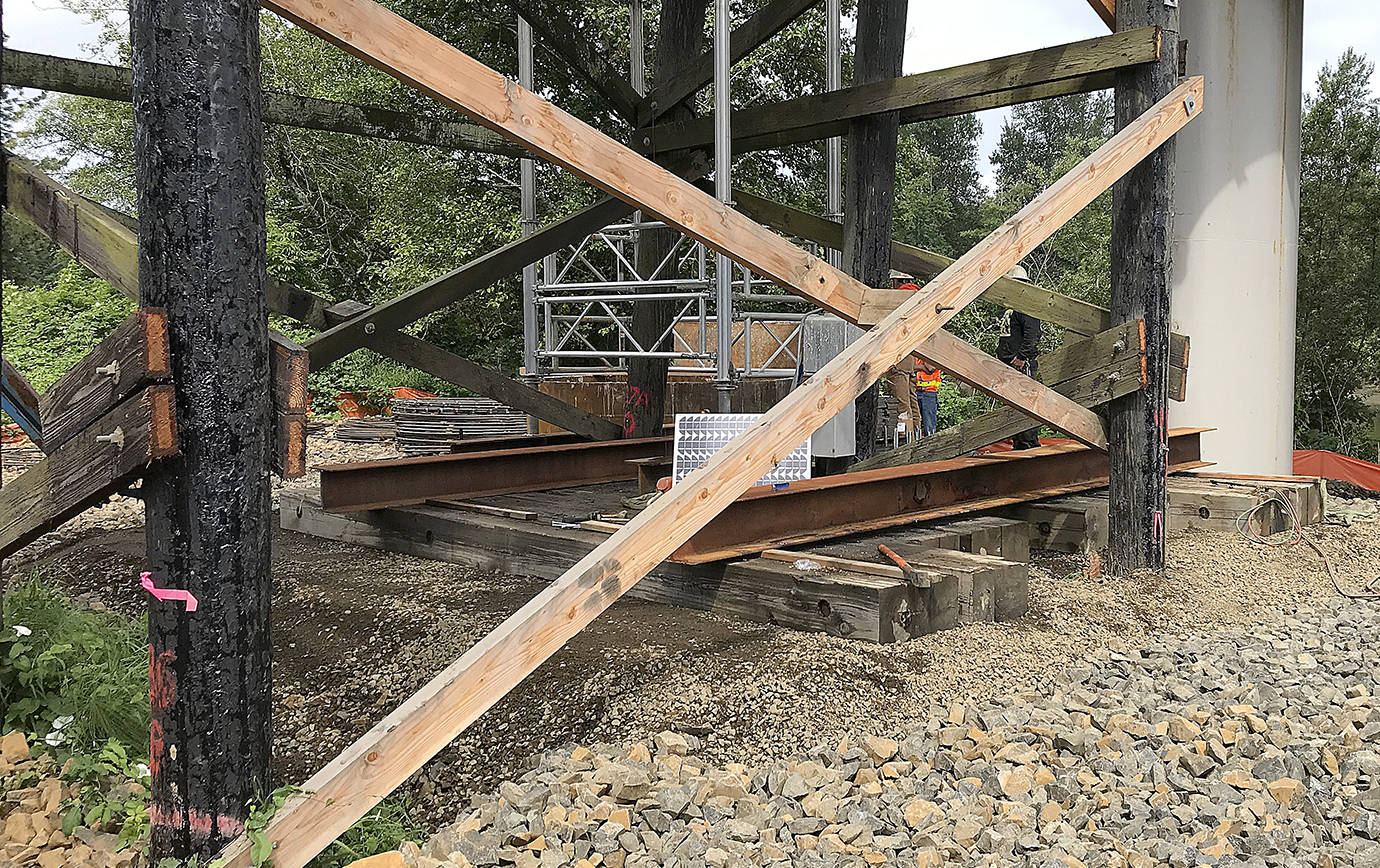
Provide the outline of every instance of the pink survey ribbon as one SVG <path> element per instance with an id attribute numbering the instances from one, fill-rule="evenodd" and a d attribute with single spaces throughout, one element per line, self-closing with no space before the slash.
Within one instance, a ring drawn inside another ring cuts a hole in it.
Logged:
<path id="1" fill-rule="evenodd" d="M 141 574 L 141 586 L 158 600 L 166 601 L 171 600 L 185 600 L 187 612 L 195 612 L 198 605 L 197 599 L 189 590 L 157 588 L 153 581 L 151 572 L 146 571 Z"/>

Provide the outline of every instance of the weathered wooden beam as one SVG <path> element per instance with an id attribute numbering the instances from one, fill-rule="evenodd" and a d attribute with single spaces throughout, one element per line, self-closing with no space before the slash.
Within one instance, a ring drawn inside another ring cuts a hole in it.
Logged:
<path id="1" fill-rule="evenodd" d="M 543 40 L 544 44 L 599 94 L 616 113 L 629 122 L 635 121 L 642 96 L 631 85 L 627 73 L 616 68 L 608 61 L 608 54 L 598 42 L 596 35 L 585 32 L 568 14 L 567 5 L 549 0 L 505 0 L 508 6 L 521 16 Z"/>
<path id="2" fill-rule="evenodd" d="M 403 364 L 490 398 L 540 419 L 593 440 L 617 440 L 622 434 L 621 426 L 602 417 L 596 416 L 448 351 L 402 332 L 388 331 L 366 336 L 367 346 Z"/>
<path id="3" fill-rule="evenodd" d="M 1011 308 L 1084 335 L 1095 334 L 1111 326 L 1110 313 L 1107 309 L 1024 282 L 1003 276 L 981 294 L 980 299 L 1005 307 Z M 842 224 L 811 213 L 740 190 L 734 190 L 735 206 L 745 214 L 786 234 L 841 250 L 843 235 Z M 931 278 L 952 264 L 953 260 L 940 254 L 893 240 L 891 256 L 894 267 L 922 280 Z M 872 288 L 866 291 L 858 323 L 870 327 L 905 301 L 910 291 Z"/>
<path id="4" fill-rule="evenodd" d="M 1189 120 L 1182 100 L 1189 95 L 1202 105 L 1202 78 L 1194 78 L 1114 137 L 982 241 L 914 297 L 854 343 L 698 469 L 656 500 L 306 782 L 303 794 L 291 798 L 263 829 L 280 868 L 300 868 L 704 525 L 786 455 L 946 321 L 955 308 L 970 301 Z M 530 145 L 549 148 L 582 175 L 636 199 L 639 206 L 667 218 L 785 286 L 814 285 L 839 308 L 855 290 L 812 257 L 780 248 L 784 243 L 769 231 L 725 209 L 674 177 L 642 161 L 606 137 L 574 127 L 572 119 L 393 14 L 366 0 L 270 0 L 273 9 L 371 62 L 443 96 Z M 222 852 L 229 868 L 250 864 L 248 839 L 241 837 Z"/>
<path id="5" fill-rule="evenodd" d="M 271 455 L 272 469 L 285 479 L 300 478 L 306 474 L 307 418 L 310 407 L 310 394 L 308 389 L 309 357 L 306 348 L 286 340 L 271 345 L 271 375 L 274 381 L 272 392 L 273 410 L 273 447 Z"/>
<path id="6" fill-rule="evenodd" d="M 919 354 L 970 386 L 1015 408 L 1022 408 L 1018 412 L 1038 420 L 1068 434 L 1072 438 L 1101 451 L 1106 451 L 1108 446 L 1106 427 L 1100 416 L 1078 402 L 986 354 L 944 330 L 940 330 L 925 340 L 918 350 Z"/>
<path id="7" fill-rule="evenodd" d="M 1116 23 L 1115 0 L 1088 0 L 1088 3 L 1110 30 L 1115 31 L 1117 28 Z"/>
<path id="8" fill-rule="evenodd" d="M 151 461 L 177 454 L 178 444 L 173 392 L 170 385 L 153 385 L 141 390 L 93 421 L 0 490 L 0 558 L 7 557 L 30 542 L 139 478 Z"/>
<path id="9" fill-rule="evenodd" d="M 0 357 L 0 408 L 12 418 L 40 450 L 49 451 L 44 447 L 39 396 L 26 379 L 10 362 L 7 358 Z"/>
<path id="10" fill-rule="evenodd" d="M 171 364 L 168 340 L 166 312 L 158 308 L 140 308 L 129 317 L 40 397 L 40 410 L 48 451 L 59 447 L 131 395 L 152 383 L 165 382 L 171 378 Z"/>
<path id="11" fill-rule="evenodd" d="M 730 63 L 735 63 L 745 57 L 786 27 L 819 0 L 770 0 L 730 33 Z M 679 75 L 649 91 L 637 106 L 637 124 L 644 125 L 654 123 L 676 106 L 713 81 L 713 51 L 705 51 L 683 69 Z"/>
<path id="12" fill-rule="evenodd" d="M 265 123 L 433 146 L 449 150 L 478 152 L 507 156 L 521 156 L 521 150 L 490 131 L 470 122 L 412 115 L 376 106 L 358 105 L 266 90 L 263 94 L 263 119 Z M 14 50 L 6 48 L 3 59 L 3 81 L 7 85 L 130 103 L 133 73 L 125 67 Z"/>
<path id="13" fill-rule="evenodd" d="M 1163 457 L 1167 423 L 1174 235 L 1174 143 L 1169 141 L 1114 185 L 1112 196 L 1110 253 L 1111 309 L 1114 320 L 1142 319 L 1146 337 L 1146 387 L 1110 403 L 1109 424 L 1114 440 L 1110 494 L 1108 571 L 1121 576 L 1143 568 L 1162 570 L 1166 561 L 1168 492 Z M 1179 6 L 1158 0 L 1118 0 L 1115 12 L 1118 31 L 1149 25 L 1162 28 L 1166 46 L 1158 62 L 1119 72 L 1115 92 L 1115 117 L 1117 128 L 1134 121 L 1147 107 L 1174 90 L 1178 75 Z"/>
<path id="14" fill-rule="evenodd" d="M 845 132 L 849 120 L 892 111 L 899 112 L 901 124 L 1026 101 L 1044 96 L 1105 89 L 1113 85 L 1115 72 L 1160 59 L 1160 33 L 1152 26 L 959 66 L 800 97 L 776 103 L 735 111 L 732 118 L 735 154 L 820 139 Z M 649 151 L 665 152 L 712 143 L 712 118 L 665 124 L 639 130 L 638 138 Z M 1037 90 L 1064 83 L 1048 94 Z"/>
<path id="15" fill-rule="evenodd" d="M 138 299 L 139 273 L 138 242 L 126 216 L 86 199 L 45 174 L 29 161 L 6 152 L 7 182 L 7 208 L 32 223 L 52 241 L 66 250 L 83 265 L 131 299 Z M 266 286 L 271 308 L 277 310 L 292 309 L 282 284 L 270 281 Z M 275 345 L 288 349 L 298 346 L 280 334 L 270 331 L 270 341 Z M 287 356 L 275 354 L 273 359 L 278 360 Z"/>

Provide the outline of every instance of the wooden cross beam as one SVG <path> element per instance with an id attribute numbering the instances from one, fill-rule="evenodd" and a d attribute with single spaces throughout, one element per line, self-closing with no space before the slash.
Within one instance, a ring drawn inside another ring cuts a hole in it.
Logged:
<path id="1" fill-rule="evenodd" d="M 1202 106 L 1202 78 L 1193 78 L 1107 142 L 844 351 L 698 469 L 650 505 L 305 783 L 264 829 L 279 868 L 300 868 L 339 835 L 751 485 L 766 471 L 941 326 L 945 321 L 1186 123 Z M 598 133 L 574 126 L 575 120 L 370 0 L 272 0 L 273 9 L 372 63 L 477 116 L 482 122 L 542 151 L 607 190 L 634 198 L 636 203 L 786 286 L 813 285 L 838 308 L 856 304 L 861 287 L 778 237 Z M 243 868 L 250 863 L 248 839 L 241 837 L 222 852 L 230 868 Z"/>
<path id="2" fill-rule="evenodd" d="M 1146 27 L 1072 43 L 879 82 L 875 82 L 735 111 L 732 116 L 733 148 L 735 154 L 827 138 L 846 131 L 849 120 L 897 110 L 903 124 L 1072 93 L 1088 92 L 1112 87 L 1116 71 L 1159 60 L 1161 48 L 1158 28 Z M 641 130 L 638 135 L 649 151 L 664 152 L 709 145 L 713 140 L 712 117 L 693 121 L 660 125 Z"/>
<path id="3" fill-rule="evenodd" d="M 11 158 L 9 176 L 10 204 L 95 272 L 117 284 L 137 285 L 137 243 L 131 227 L 132 218 L 76 195 L 21 159 Z M 370 346 L 384 355 L 591 439 L 615 439 L 622 434 L 619 426 L 421 340 L 390 330 L 364 335 Z M 275 404 L 281 446 L 275 453 L 279 471 L 289 479 L 305 474 L 306 378 L 309 352 L 283 339 L 274 345 Z M 265 284 L 270 310 L 319 329 L 356 318 L 364 306 L 356 302 L 335 302 L 269 277 Z"/>
<path id="4" fill-rule="evenodd" d="M 545 0 L 505 0 L 508 6 L 523 18 L 542 39 L 544 44 L 597 92 L 623 119 L 634 122 L 642 97 L 630 82 L 627 73 L 614 67 L 606 58 L 606 51 L 595 41 L 596 35 L 585 32 L 569 15 L 567 4 Z"/>
<path id="5" fill-rule="evenodd" d="M 8 358 L 0 357 L 0 408 L 11 417 L 39 448 L 48 451 L 44 446 L 38 394 L 19 371 L 10 362 Z"/>
<path id="6" fill-rule="evenodd" d="M 819 0 L 771 0 L 730 33 L 730 64 L 735 63 L 748 55 L 786 27 Z M 638 104 L 636 122 L 640 125 L 652 124 L 677 105 L 713 81 L 713 49 L 703 53 L 672 81 L 649 92 Z"/>
<path id="7" fill-rule="evenodd" d="M 1108 309 L 1004 276 L 981 294 L 980 298 L 998 305 L 1015 309 L 1083 335 L 1095 334 L 1112 326 Z M 735 207 L 747 215 L 790 236 L 818 243 L 834 249 L 841 249 L 843 238 L 843 224 L 735 188 L 733 195 Z M 954 262 L 949 257 L 897 241 L 892 242 L 892 261 L 894 267 L 920 279 L 931 279 Z M 909 294 L 907 290 L 869 289 L 858 322 L 866 327 L 874 324 L 902 303 Z"/>
<path id="8" fill-rule="evenodd" d="M 499 136 L 470 122 L 422 117 L 376 106 L 358 105 L 265 90 L 263 97 L 263 120 L 272 124 L 427 145 L 448 149 L 518 157 L 522 151 Z M 129 103 L 132 92 L 132 72 L 125 67 L 7 49 L 3 58 L 3 80 L 6 85 L 72 94 Z"/>
<path id="9" fill-rule="evenodd" d="M 1110 30 L 1116 31 L 1115 3 L 1114 0 L 1088 0 L 1089 4 Z"/>

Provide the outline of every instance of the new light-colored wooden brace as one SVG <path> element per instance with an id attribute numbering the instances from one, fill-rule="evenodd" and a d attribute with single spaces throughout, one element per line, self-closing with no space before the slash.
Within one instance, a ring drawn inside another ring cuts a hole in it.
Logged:
<path id="1" fill-rule="evenodd" d="M 1202 110 L 1203 81 L 1194 77 L 1125 128 L 884 319 L 709 460 L 606 540 L 310 779 L 266 827 L 278 868 L 300 868 L 382 799 L 800 443 L 1077 212 Z M 526 143 L 540 141 L 565 165 L 597 184 L 676 224 L 755 270 L 796 289 L 815 281 L 841 314 L 859 302 L 861 286 L 709 197 L 696 198 L 683 183 L 592 130 L 588 141 L 563 138 L 573 119 L 412 25 L 365 0 L 272 0 L 271 6 L 362 57 Z M 248 866 L 248 841 L 241 837 L 223 852 L 232 868 Z"/>

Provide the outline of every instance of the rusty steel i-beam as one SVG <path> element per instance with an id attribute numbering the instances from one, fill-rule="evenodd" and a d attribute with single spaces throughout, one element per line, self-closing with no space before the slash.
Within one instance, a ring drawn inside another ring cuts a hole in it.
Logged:
<path id="1" fill-rule="evenodd" d="M 794 483 L 781 491 L 767 485 L 748 490 L 672 554 L 669 559 L 687 564 L 728 559 L 780 547 L 887 528 L 1106 486 L 1109 475 L 1108 455 L 1081 445 L 1053 445 L 1021 452 L 1008 452 L 842 474 Z M 1207 429 L 1185 428 L 1169 432 L 1169 470 L 1176 472 L 1204 466 L 1200 459 L 1200 434 Z"/>
<path id="2" fill-rule="evenodd" d="M 320 466 L 322 505 L 329 512 L 348 512 L 422 503 L 431 499 L 465 499 L 496 494 L 569 487 L 635 479 L 638 471 L 631 459 L 669 456 L 673 438 L 665 436 L 625 440 L 553 445 Z"/>

